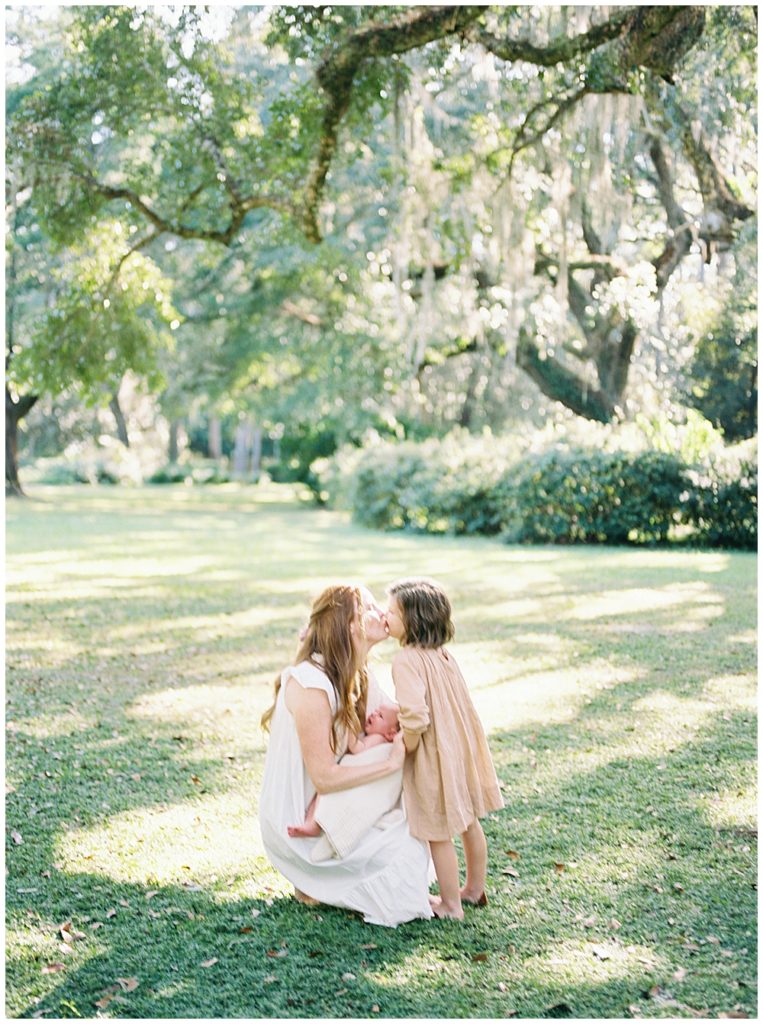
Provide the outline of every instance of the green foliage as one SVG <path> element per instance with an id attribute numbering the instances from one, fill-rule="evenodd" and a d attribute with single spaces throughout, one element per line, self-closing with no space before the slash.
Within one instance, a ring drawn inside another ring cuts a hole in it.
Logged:
<path id="1" fill-rule="evenodd" d="M 474 437 L 457 432 L 441 440 L 372 443 L 361 449 L 346 449 L 312 467 L 319 480 L 321 499 L 337 506 L 349 506 L 358 522 L 375 529 L 402 529 L 435 533 L 501 533 L 507 542 L 643 544 L 663 543 L 682 535 L 694 543 L 746 548 L 755 546 L 757 535 L 757 471 L 749 447 L 743 457 L 714 450 L 699 462 L 687 462 L 677 454 L 642 446 L 640 450 L 569 447 L 556 443 L 529 451 L 527 443 L 515 438 Z"/>
<path id="2" fill-rule="evenodd" d="M 707 332 L 698 340 L 689 372 L 690 384 L 685 399 L 724 432 L 728 441 L 733 442 L 752 437 L 757 433 L 757 339 L 756 309 L 750 306 L 743 321 L 727 307 Z"/>
<path id="3" fill-rule="evenodd" d="M 758 538 L 758 488 L 757 439 L 738 445 L 691 472 L 692 485 L 687 504 L 686 517 L 696 527 L 698 540 L 707 546 L 756 550 Z"/>
<path id="4" fill-rule="evenodd" d="M 507 539 L 511 541 L 568 543 L 583 542 L 623 544 L 628 542 L 649 543 L 664 541 L 678 520 L 682 493 L 687 489 L 684 468 L 677 458 L 660 452 L 616 453 L 552 450 L 529 458 L 519 467 L 516 475 L 504 481 L 501 489 L 505 495 Z"/>

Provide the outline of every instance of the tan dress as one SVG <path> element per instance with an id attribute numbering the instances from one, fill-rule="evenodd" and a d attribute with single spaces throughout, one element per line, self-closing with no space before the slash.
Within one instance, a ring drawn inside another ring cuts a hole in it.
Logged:
<path id="1" fill-rule="evenodd" d="M 444 648 L 436 649 L 406 646 L 392 660 L 392 673 L 399 709 L 399 720 L 410 748 L 414 736 L 419 742 L 405 760 L 403 784 L 406 809 L 411 835 L 424 840 L 445 840 L 463 832 L 477 819 L 504 806 L 498 782 L 484 732 L 464 679 L 452 655 Z"/>

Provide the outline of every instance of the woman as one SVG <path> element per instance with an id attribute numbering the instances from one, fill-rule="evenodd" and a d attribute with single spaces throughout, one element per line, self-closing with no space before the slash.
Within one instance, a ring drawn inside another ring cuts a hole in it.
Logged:
<path id="1" fill-rule="evenodd" d="M 294 884 L 296 897 L 306 903 L 320 902 L 361 912 L 368 923 L 394 926 L 415 918 L 432 917 L 428 894 L 429 853 L 425 844 L 411 837 L 404 818 L 384 829 L 374 827 L 344 859 L 313 862 L 310 855 L 316 839 L 290 837 L 287 828 L 296 821 L 301 821 L 313 796 L 355 788 L 400 770 L 406 753 L 400 737 L 394 742 L 387 762 L 348 768 L 337 763 L 346 748 L 349 736 L 361 733 L 367 716 L 383 701 L 383 693 L 374 682 L 369 683 L 366 661 L 371 647 L 388 636 L 384 615 L 366 589 L 340 584 L 326 588 L 312 606 L 309 623 L 297 653 L 294 666 L 287 667 L 276 682 L 274 704 L 263 716 L 262 725 L 270 731 L 260 802 L 260 822 L 264 847 L 272 864 Z"/>

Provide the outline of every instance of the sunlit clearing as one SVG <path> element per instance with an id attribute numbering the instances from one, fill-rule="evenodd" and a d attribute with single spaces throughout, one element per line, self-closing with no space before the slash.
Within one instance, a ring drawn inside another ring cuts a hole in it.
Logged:
<path id="1" fill-rule="evenodd" d="M 750 833 L 747 838 L 757 840 L 757 798 L 754 773 L 751 765 L 748 785 L 743 788 L 735 787 L 706 796 L 701 802 L 702 810 L 713 827 L 717 829 L 735 829 L 746 830 Z"/>
<path id="2" fill-rule="evenodd" d="M 121 882 L 163 884 L 189 882 L 200 879 L 213 880 L 218 876 L 254 871 L 256 858 L 264 855 L 253 794 L 227 790 L 219 795 L 202 797 L 166 808 L 142 809 L 115 815 L 99 826 L 86 829 L 73 829 L 59 836 L 56 843 L 55 856 L 63 861 L 70 872 L 97 873 Z"/>
<path id="3" fill-rule="evenodd" d="M 577 987 L 588 985 L 600 985 L 604 982 L 643 975 L 646 967 L 666 971 L 671 965 L 648 946 L 631 944 L 625 945 L 615 938 L 609 936 L 598 938 L 594 927 L 592 937 L 584 942 L 560 942 L 542 956 L 523 961 L 523 970 L 530 981 L 541 987 L 548 984 L 549 976 L 553 977 L 556 984 Z"/>
<path id="4" fill-rule="evenodd" d="M 493 729 L 516 729 L 533 724 L 540 725 L 573 721 L 598 685 L 630 683 L 644 675 L 642 670 L 627 669 L 602 661 L 581 663 L 573 667 L 551 672 L 528 673 L 499 685 L 473 691 L 474 702 L 481 719 Z"/>
<path id="5" fill-rule="evenodd" d="M 197 686 L 183 686 L 176 689 L 167 689 L 143 696 L 131 705 L 127 713 L 131 717 L 165 722 L 175 725 L 211 727 L 217 736 L 245 736 L 248 745 L 259 745 L 262 740 L 257 719 L 270 699 L 270 691 L 264 688 L 258 688 L 256 706 L 252 700 L 252 685 L 219 685 L 207 684 Z"/>
<path id="6" fill-rule="evenodd" d="M 595 595 L 585 594 L 578 596 L 568 614 L 571 619 L 585 621 L 600 618 L 608 618 L 615 615 L 630 615 L 640 612 L 654 612 L 684 604 L 717 600 L 709 584 L 699 581 L 691 583 L 681 583 L 669 585 L 663 588 L 640 588 L 602 591 Z"/>

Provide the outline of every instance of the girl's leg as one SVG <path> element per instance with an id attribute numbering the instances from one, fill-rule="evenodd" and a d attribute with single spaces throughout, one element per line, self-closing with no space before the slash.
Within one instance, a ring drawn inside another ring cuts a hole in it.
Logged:
<path id="1" fill-rule="evenodd" d="M 430 841 L 430 849 L 440 889 L 441 898 L 439 904 L 433 907 L 436 917 L 462 919 L 464 918 L 459 889 L 459 872 L 457 856 L 452 840 Z"/>
<path id="2" fill-rule="evenodd" d="M 466 867 L 466 882 L 460 893 L 462 899 L 468 902 L 476 903 L 483 896 L 485 891 L 487 860 L 487 844 L 480 821 L 476 819 L 462 835 Z"/>

